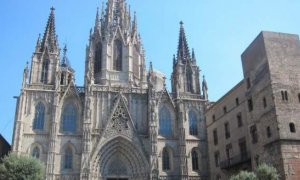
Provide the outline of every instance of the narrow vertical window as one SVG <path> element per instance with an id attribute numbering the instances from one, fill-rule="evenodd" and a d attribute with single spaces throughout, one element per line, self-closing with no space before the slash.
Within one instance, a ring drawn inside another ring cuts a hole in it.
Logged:
<path id="1" fill-rule="evenodd" d="M 217 129 L 214 129 L 213 132 L 214 145 L 217 145 L 218 143 L 218 138 Z"/>
<path id="2" fill-rule="evenodd" d="M 44 107 L 43 103 L 40 102 L 36 105 L 35 110 L 35 114 L 33 122 L 33 130 L 42 130 L 44 129 L 44 125 L 45 111 L 45 105 Z"/>
<path id="3" fill-rule="evenodd" d="M 71 147 L 67 147 L 65 151 L 64 160 L 64 169 L 72 169 L 73 165 L 72 167 L 73 163 L 73 153 Z"/>
<path id="4" fill-rule="evenodd" d="M 282 102 L 283 101 L 288 101 L 288 92 L 286 91 L 281 91 Z"/>
<path id="5" fill-rule="evenodd" d="M 220 163 L 220 155 L 219 151 L 218 151 L 214 153 L 215 161 L 215 166 L 218 167 L 219 167 Z"/>
<path id="6" fill-rule="evenodd" d="M 236 105 L 237 107 L 239 104 L 239 98 L 237 98 L 235 99 Z"/>
<path id="7" fill-rule="evenodd" d="M 270 138 L 272 136 L 271 129 L 269 126 L 266 128 L 267 137 Z"/>
<path id="8" fill-rule="evenodd" d="M 49 60 L 47 59 L 45 60 L 44 61 L 42 65 L 41 78 L 41 83 L 42 83 L 46 84 L 48 80 L 48 76 L 49 64 Z"/>
<path id="9" fill-rule="evenodd" d="M 35 146 L 32 151 L 32 157 L 34 157 L 38 159 L 39 159 L 40 155 L 40 149 L 36 146 Z"/>
<path id="10" fill-rule="evenodd" d="M 266 108 L 267 106 L 267 102 L 265 97 L 263 97 L 263 107 Z"/>
<path id="11" fill-rule="evenodd" d="M 163 151 L 162 159 L 163 163 L 163 170 L 170 170 L 170 155 L 168 150 L 166 149 L 168 148 L 164 148 Z"/>
<path id="12" fill-rule="evenodd" d="M 253 102 L 251 97 L 249 100 L 248 98 L 248 109 L 250 113 L 253 109 Z"/>
<path id="13" fill-rule="evenodd" d="M 189 131 L 190 135 L 198 135 L 197 122 L 197 118 L 196 114 L 192 111 L 190 111 L 189 114 Z"/>
<path id="14" fill-rule="evenodd" d="M 64 107 L 62 115 L 62 128 L 63 132 L 69 132 L 74 133 L 76 132 L 77 122 L 77 111 L 76 107 L 72 104 L 68 104 Z"/>
<path id="15" fill-rule="evenodd" d="M 225 135 L 226 139 L 230 138 L 230 131 L 229 124 L 227 121 L 224 125 L 225 131 Z"/>
<path id="16" fill-rule="evenodd" d="M 298 93 L 298 101 L 300 104 L 300 93 Z"/>
<path id="17" fill-rule="evenodd" d="M 114 43 L 113 59 L 113 70 L 120 71 L 122 71 L 122 55 L 123 57 L 122 48 L 122 42 L 119 40 L 115 40 Z"/>
<path id="18" fill-rule="evenodd" d="M 227 112 L 227 107 L 225 105 L 223 108 L 223 113 L 226 114 Z"/>
<path id="19" fill-rule="evenodd" d="M 248 157 L 247 149 L 246 140 L 245 138 L 241 138 L 240 140 L 239 138 L 239 146 L 241 158 L 241 160 L 246 160 Z"/>
<path id="20" fill-rule="evenodd" d="M 247 81 L 247 88 L 248 90 L 251 86 L 250 78 L 248 76 Z"/>
<path id="21" fill-rule="evenodd" d="M 102 59 L 102 45 L 100 41 L 96 46 L 95 57 L 94 70 L 95 74 L 101 71 L 102 65 L 101 67 Z"/>
<path id="22" fill-rule="evenodd" d="M 252 125 L 250 128 L 250 132 L 252 139 L 252 143 L 254 144 L 258 142 L 258 135 L 256 125 Z"/>
<path id="23" fill-rule="evenodd" d="M 217 121 L 216 120 L 215 115 L 213 115 L 212 118 L 213 122 Z"/>
<path id="24" fill-rule="evenodd" d="M 227 144 L 226 147 L 226 156 L 228 164 L 229 166 L 231 164 L 232 156 L 232 144 Z"/>
<path id="25" fill-rule="evenodd" d="M 295 133 L 296 132 L 295 125 L 294 123 L 289 123 L 290 131 L 291 133 Z"/>
<path id="26" fill-rule="evenodd" d="M 169 109 L 164 106 L 160 109 L 159 114 L 159 134 L 163 136 L 171 136 L 172 134 L 172 128 L 171 115 Z"/>
<path id="27" fill-rule="evenodd" d="M 192 168 L 194 171 L 199 170 L 198 160 L 199 161 L 198 159 L 198 155 L 196 151 L 194 149 L 192 152 Z"/>
<path id="28" fill-rule="evenodd" d="M 238 113 L 236 117 L 237 117 L 237 121 L 238 127 L 242 127 L 243 125 L 242 117 L 241 113 Z"/>

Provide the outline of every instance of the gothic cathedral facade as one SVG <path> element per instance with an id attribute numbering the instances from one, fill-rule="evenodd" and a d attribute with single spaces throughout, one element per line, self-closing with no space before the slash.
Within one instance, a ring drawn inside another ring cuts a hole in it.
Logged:
<path id="1" fill-rule="evenodd" d="M 123 0 L 108 0 L 106 8 L 97 14 L 94 29 L 90 32 L 89 43 L 86 49 L 84 87 L 75 86 L 74 71 L 70 65 L 65 46 L 61 55 L 55 28 L 54 8 L 52 8 L 43 37 L 38 39 L 31 61 L 31 69 L 27 66 L 24 70 L 21 92 L 17 103 L 13 141 L 13 151 L 22 154 L 29 154 L 44 162 L 46 170 L 46 179 L 51 180 L 75 179 L 90 180 L 102 179 L 107 180 L 141 180 L 145 179 L 162 180 L 197 180 L 208 179 L 208 166 L 207 143 L 204 112 L 208 97 L 207 92 L 207 85 L 204 79 L 200 85 L 200 70 L 197 65 L 194 51 L 190 53 L 182 22 L 180 24 L 178 51 L 173 60 L 173 71 L 171 77 L 172 92 L 167 92 L 164 74 L 153 70 L 152 63 L 146 71 L 145 55 L 141 39 L 138 33 L 136 15 L 132 17 L 129 9 Z"/>

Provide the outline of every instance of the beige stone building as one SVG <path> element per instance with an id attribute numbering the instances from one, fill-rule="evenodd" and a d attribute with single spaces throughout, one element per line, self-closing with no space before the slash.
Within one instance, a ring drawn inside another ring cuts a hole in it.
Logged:
<path id="1" fill-rule="evenodd" d="M 208 108 L 206 112 L 206 116 L 209 150 L 209 160 L 211 179 L 228 179 L 229 176 L 238 171 L 243 169 L 248 170 L 255 169 L 257 165 L 263 162 L 271 164 L 279 170 L 282 179 L 293 180 L 300 179 L 300 132 L 299 128 L 300 120 L 300 44 L 298 35 L 269 32 L 261 32 L 245 51 L 242 55 L 242 59 L 244 79 L 239 83 L 219 100 Z"/>
<path id="2" fill-rule="evenodd" d="M 193 180 L 208 179 L 208 165 L 206 127 L 204 112 L 207 101 L 207 85 L 204 79 L 200 87 L 200 72 L 194 52 L 190 53 L 182 22 L 180 26 L 179 40 L 177 56 L 170 60 L 170 66 L 173 62 L 172 83 L 172 92 L 167 92 L 165 84 L 165 75 L 154 70 L 151 63 L 149 70 L 146 70 L 145 55 L 141 38 L 138 33 L 136 15 L 130 14 L 129 9 L 123 0 L 108 0 L 107 6 L 102 8 L 103 12 L 97 12 L 94 29 L 90 31 L 89 41 L 86 51 L 84 82 L 84 87 L 76 86 L 74 78 L 74 69 L 70 66 L 66 46 L 61 54 L 55 29 L 54 8 L 52 8 L 43 37 L 38 39 L 32 58 L 30 66 L 25 68 L 21 91 L 18 101 L 16 111 L 13 141 L 13 151 L 22 154 L 29 154 L 43 161 L 46 166 L 46 179 L 50 180 L 75 179 L 132 180 L 152 179 L 173 180 L 180 179 Z"/>

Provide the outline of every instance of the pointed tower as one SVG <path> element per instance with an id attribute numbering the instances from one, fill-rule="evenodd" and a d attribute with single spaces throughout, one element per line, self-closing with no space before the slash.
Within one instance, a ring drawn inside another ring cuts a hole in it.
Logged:
<path id="1" fill-rule="evenodd" d="M 192 54 L 192 56 L 191 56 L 188 45 L 183 25 L 183 24 L 182 20 L 180 23 L 179 40 L 178 45 L 177 56 L 176 58 L 174 54 L 173 63 L 173 70 L 171 80 L 172 78 L 172 91 L 173 93 L 176 97 L 190 95 L 199 95 L 199 99 L 201 93 L 200 88 L 200 84 L 199 80 L 200 70 L 196 63 L 196 59 L 195 54 L 193 49 Z"/>
<path id="2" fill-rule="evenodd" d="M 144 51 L 137 29 L 136 15 L 131 23 L 131 17 L 127 7 L 126 8 L 125 0 L 109 0 L 106 9 L 102 11 L 100 18 L 97 10 L 94 30 L 91 34 L 89 45 L 87 48 L 87 58 L 86 67 L 86 76 L 94 79 L 94 83 L 104 85 L 116 87 L 123 87 L 130 86 L 137 87 L 146 86 L 147 82 L 146 78 L 145 61 Z"/>
<path id="3" fill-rule="evenodd" d="M 41 41 L 40 36 L 39 36 L 35 50 L 35 51 L 32 58 L 31 69 L 30 81 L 28 82 L 31 84 L 37 84 L 54 85 L 55 83 L 55 74 L 59 60 L 59 48 L 57 38 L 57 36 L 55 32 L 55 22 L 54 9 L 52 6 L 51 10 L 46 27 L 42 40 Z"/>

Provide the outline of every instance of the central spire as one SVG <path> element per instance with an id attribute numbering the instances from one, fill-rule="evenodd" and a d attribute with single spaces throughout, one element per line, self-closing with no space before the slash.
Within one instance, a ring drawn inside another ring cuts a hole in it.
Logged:
<path id="1" fill-rule="evenodd" d="M 51 7 L 51 11 L 49 16 L 47 24 L 42 41 L 41 47 L 41 51 L 44 51 L 47 47 L 50 52 L 54 52 L 54 51 L 58 50 L 57 43 L 57 38 L 55 30 L 55 24 L 54 7 Z"/>
<path id="2" fill-rule="evenodd" d="M 188 46 L 188 44 L 186 38 L 185 32 L 184 30 L 183 23 L 184 22 L 180 21 L 180 26 L 179 39 L 178 46 L 177 57 L 177 61 L 179 61 L 184 64 L 188 61 L 190 60 L 190 52 Z"/>

